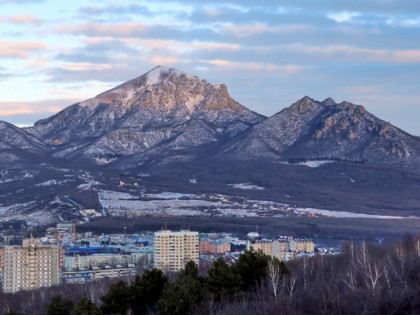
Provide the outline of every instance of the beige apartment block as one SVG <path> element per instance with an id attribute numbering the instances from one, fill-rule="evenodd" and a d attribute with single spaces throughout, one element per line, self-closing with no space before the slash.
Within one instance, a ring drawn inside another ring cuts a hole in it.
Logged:
<path id="1" fill-rule="evenodd" d="M 199 251 L 199 243 L 198 232 L 196 232 L 185 230 L 178 231 L 162 230 L 154 233 L 154 267 L 166 271 L 178 271 L 184 268 L 186 263 L 192 260 L 198 265 Z"/>
<path id="2" fill-rule="evenodd" d="M 64 261 L 64 253 L 62 248 L 57 245 L 45 245 L 38 239 L 31 238 L 23 240 L 22 246 L 7 246 L 0 249 L 0 268 L 3 273 L 3 281 L 2 286 L 3 292 L 16 292 L 22 290 L 29 290 L 60 284 L 61 269 Z"/>
<path id="3" fill-rule="evenodd" d="M 304 252 L 310 253 L 314 252 L 314 243 L 312 240 L 304 239 L 291 239 L 289 242 L 289 249 L 293 251 Z"/>
<path id="4" fill-rule="evenodd" d="M 269 256 L 273 256 L 273 250 L 272 241 L 270 240 L 257 240 L 253 245 L 254 250 L 256 251 L 260 251 L 264 254 Z"/>

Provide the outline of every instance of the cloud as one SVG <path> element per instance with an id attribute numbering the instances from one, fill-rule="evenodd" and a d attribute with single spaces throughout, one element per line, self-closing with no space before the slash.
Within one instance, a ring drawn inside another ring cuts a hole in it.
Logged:
<path id="1" fill-rule="evenodd" d="M 59 111 L 70 104 L 80 101 L 78 98 L 70 98 L 68 99 L 51 99 L 32 101 L 27 102 L 23 101 L 22 102 L 16 101 L 11 102 L 5 101 L 0 101 L 0 116 L 12 116 L 26 114 L 35 114 L 39 113 L 48 114 L 55 113 Z"/>
<path id="2" fill-rule="evenodd" d="M 90 36 L 103 36 L 128 37 L 140 35 L 145 34 L 148 28 L 144 23 L 140 22 L 128 22 L 124 23 L 107 24 L 103 23 L 93 23 L 69 24 L 65 24 L 58 27 L 55 30 L 56 33 L 79 34 Z"/>
<path id="3" fill-rule="evenodd" d="M 130 3 L 129 5 L 123 6 L 124 5 L 110 4 L 105 6 L 99 7 L 101 6 L 84 6 L 78 9 L 79 14 L 89 15 L 108 14 L 116 15 L 131 14 L 152 15 L 152 12 L 145 6 L 140 5 L 135 3 Z"/>
<path id="4" fill-rule="evenodd" d="M 61 68 L 66 70 L 73 71 L 86 71 L 95 70 L 99 71 L 104 70 L 108 70 L 112 68 L 112 65 L 106 64 L 101 64 L 83 63 L 78 63 L 74 64 L 66 64 L 61 66 Z"/>
<path id="5" fill-rule="evenodd" d="M 13 58 L 27 58 L 32 51 L 45 50 L 50 46 L 41 42 L 16 42 L 4 41 L 0 41 L 0 57 Z"/>
<path id="6" fill-rule="evenodd" d="M 29 15 L 22 15 L 6 16 L 0 15 L 0 22 L 5 22 L 19 24 L 32 24 L 39 25 L 43 23 L 43 21 L 35 16 Z"/>
<path id="7" fill-rule="evenodd" d="M 289 50 L 295 53 L 307 54 L 314 57 L 321 56 L 329 59 L 327 61 L 353 62 L 364 63 L 368 62 L 379 63 L 420 63 L 420 50 L 394 50 L 376 49 L 366 48 L 344 45 L 333 45 L 325 47 L 321 47 L 298 45 L 283 48 Z"/>
<path id="8" fill-rule="evenodd" d="M 273 72 L 280 76 L 284 75 L 295 74 L 299 72 L 305 68 L 305 67 L 297 65 L 277 65 L 268 63 L 256 62 L 236 62 L 225 60 L 219 60 L 197 60 L 200 62 L 218 66 L 226 70 L 240 70 L 244 71 L 245 70 L 250 72 L 254 71 L 258 71 L 262 75 L 267 72 Z"/>
<path id="9" fill-rule="evenodd" d="M 294 25 L 268 26 L 263 23 L 257 23 L 250 25 L 225 25 L 221 27 L 220 31 L 223 32 L 227 31 L 228 32 L 232 32 L 236 35 L 241 37 L 253 35 L 261 33 L 275 33 L 306 32 L 312 30 L 312 27 L 308 25 Z"/>

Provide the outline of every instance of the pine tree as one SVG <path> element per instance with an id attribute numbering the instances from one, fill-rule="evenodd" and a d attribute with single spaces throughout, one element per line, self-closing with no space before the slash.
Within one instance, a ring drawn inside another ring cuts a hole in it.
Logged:
<path id="1" fill-rule="evenodd" d="M 162 293 L 162 291 L 168 279 L 161 270 L 155 268 L 151 270 L 145 270 L 142 276 L 137 275 L 135 279 L 130 286 L 130 290 L 132 298 L 131 302 L 131 306 L 135 314 L 142 314 L 146 313 L 148 308 L 153 308 L 156 304 Z"/>
<path id="2" fill-rule="evenodd" d="M 242 283 L 240 275 L 230 266 L 221 258 L 220 258 L 213 262 L 213 266 L 208 270 L 207 287 L 211 293 L 213 293 L 218 299 L 222 296 L 232 295 L 240 291 Z"/>
<path id="3" fill-rule="evenodd" d="M 262 280 L 266 277 L 268 269 L 268 256 L 264 255 L 261 251 L 256 252 L 252 250 L 250 251 L 245 251 L 245 253 L 241 255 L 234 265 L 233 268 L 236 273 L 240 275 L 242 282 L 241 288 L 244 292 L 251 288 L 252 285 L 260 284 Z"/>
<path id="4" fill-rule="evenodd" d="M 107 293 L 107 294 L 101 297 L 102 304 L 101 309 L 104 314 L 125 314 L 130 308 L 131 297 L 132 299 L 130 288 L 126 282 L 122 280 L 112 285 Z"/>
<path id="5" fill-rule="evenodd" d="M 73 309 L 70 314 L 71 315 L 102 315 L 102 313 L 98 306 L 90 300 L 85 297 L 84 297 L 77 303 L 76 303 Z"/>
<path id="6" fill-rule="evenodd" d="M 178 274 L 177 280 L 168 282 L 163 290 L 162 295 L 158 303 L 159 315 L 178 315 L 189 314 L 195 305 L 197 305 L 202 299 L 204 295 L 203 284 L 203 280 L 198 277 L 198 267 L 192 260 L 186 264 L 185 269 L 181 270 Z"/>
<path id="7" fill-rule="evenodd" d="M 68 314 L 72 311 L 74 306 L 74 302 L 71 298 L 67 297 L 63 297 L 60 293 L 60 295 L 53 296 L 47 308 L 46 314 L 49 315 L 59 315 Z"/>

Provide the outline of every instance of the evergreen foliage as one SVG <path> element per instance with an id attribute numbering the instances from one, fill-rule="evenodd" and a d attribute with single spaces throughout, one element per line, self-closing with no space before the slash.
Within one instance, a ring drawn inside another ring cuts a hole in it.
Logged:
<path id="1" fill-rule="evenodd" d="M 51 300 L 49 305 L 47 306 L 46 315 L 57 315 L 70 314 L 74 307 L 74 302 L 71 298 L 67 297 L 63 297 L 60 293 L 59 295 L 53 296 Z"/>
<path id="2" fill-rule="evenodd" d="M 73 309 L 70 314 L 71 315 L 101 315 L 103 314 L 97 305 L 87 298 L 83 297 L 78 303 L 76 303 Z"/>
<path id="3" fill-rule="evenodd" d="M 164 315 L 176 315 L 189 314 L 194 306 L 198 304 L 202 299 L 204 295 L 203 283 L 204 279 L 198 277 L 198 267 L 192 260 L 186 264 L 185 269 L 181 270 L 178 274 L 176 281 L 168 281 L 165 286 L 161 297 L 158 302 L 158 306 L 159 314 Z"/>
<path id="4" fill-rule="evenodd" d="M 135 279 L 132 283 L 130 287 L 131 301 L 130 305 L 135 314 L 142 314 L 146 313 L 148 309 L 153 308 L 161 295 L 163 289 L 168 280 L 161 270 L 155 268 L 151 270 L 145 270 L 142 276 L 137 275 Z"/>
<path id="5" fill-rule="evenodd" d="M 131 292 L 130 288 L 127 283 L 128 282 L 123 281 L 119 281 L 111 286 L 107 294 L 101 297 L 102 304 L 101 309 L 104 314 L 119 314 L 123 315 L 130 308 L 131 296 Z"/>
<path id="6" fill-rule="evenodd" d="M 213 262 L 213 266 L 208 271 L 208 277 L 206 282 L 208 290 L 215 295 L 215 297 L 219 298 L 223 296 L 227 296 L 232 295 L 239 292 L 242 285 L 242 280 L 239 274 L 235 271 L 233 267 L 229 265 L 221 258 L 220 258 Z"/>
<path id="7" fill-rule="evenodd" d="M 264 255 L 261 251 L 256 252 L 253 250 L 247 251 L 239 257 L 238 261 L 233 265 L 233 271 L 239 275 L 241 279 L 241 288 L 244 292 L 249 289 L 255 285 L 260 285 L 262 280 L 266 277 L 267 273 L 268 263 L 268 256 Z"/>

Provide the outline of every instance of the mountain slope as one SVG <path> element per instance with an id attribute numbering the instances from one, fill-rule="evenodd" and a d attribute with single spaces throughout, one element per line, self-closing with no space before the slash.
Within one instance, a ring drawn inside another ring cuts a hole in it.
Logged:
<path id="1" fill-rule="evenodd" d="M 26 131 L 6 122 L 0 121 L 0 162 L 5 163 L 11 163 L 15 162 L 19 160 L 25 155 L 31 154 L 40 155 L 46 155 L 49 149 L 43 142 L 31 134 Z"/>
<path id="2" fill-rule="evenodd" d="M 242 159 L 262 158 L 275 159 L 337 159 L 415 169 L 420 166 L 420 139 L 408 134 L 367 112 L 364 107 L 346 102 L 336 104 L 331 98 L 319 103 L 305 96 L 296 103 L 253 127 L 224 146 L 220 157 L 226 157 Z"/>
<path id="3" fill-rule="evenodd" d="M 230 138 L 238 134 L 265 118 L 249 110 L 233 100 L 229 95 L 225 85 L 215 85 L 175 69 L 159 66 L 143 75 L 86 101 L 70 106 L 52 117 L 37 122 L 34 127 L 28 129 L 29 132 L 55 147 L 54 156 L 72 159 L 87 159 L 100 164 L 109 162 L 123 156 L 141 154 L 160 146 L 173 150 L 178 150 L 214 142 L 221 139 Z"/>

